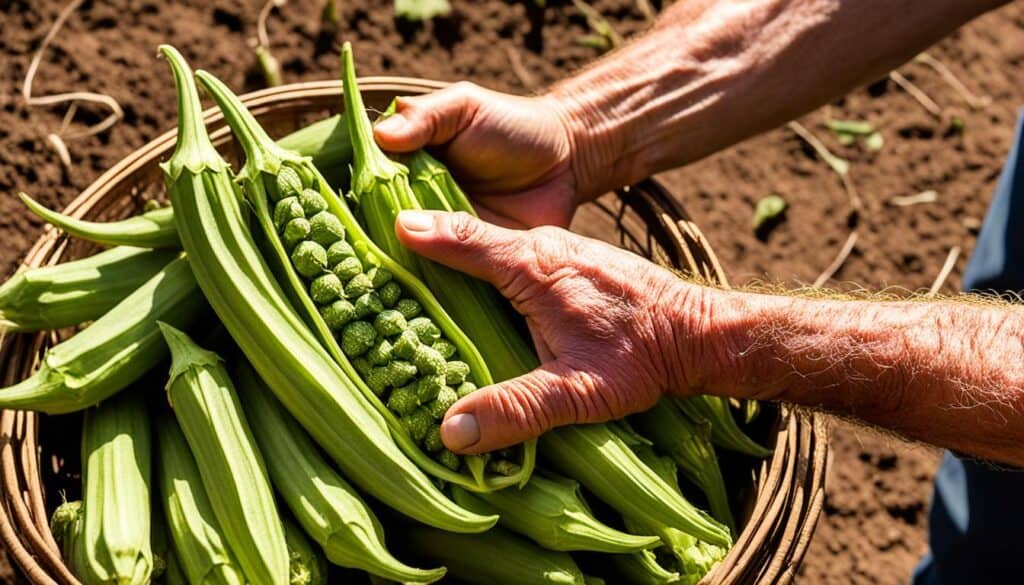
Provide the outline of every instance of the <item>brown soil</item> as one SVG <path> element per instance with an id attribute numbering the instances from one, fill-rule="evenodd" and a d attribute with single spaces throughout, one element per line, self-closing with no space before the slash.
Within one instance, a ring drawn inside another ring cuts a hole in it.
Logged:
<path id="1" fill-rule="evenodd" d="M 915 289 L 929 286 L 953 245 L 964 250 L 943 291 L 955 290 L 1009 144 L 1016 109 L 1024 102 L 1024 88 L 1019 81 L 1024 55 L 1024 7 L 1019 2 L 968 26 L 932 50 L 972 88 L 993 99 L 986 109 L 973 112 L 933 71 L 915 63 L 901 70 L 947 110 L 942 120 L 935 120 L 893 83 L 879 82 L 803 119 L 803 123 L 854 165 L 850 174 L 866 204 L 857 247 L 835 278 L 870 289 L 897 286 Z M 196 65 L 209 70 L 237 89 L 252 90 L 262 86 L 246 41 L 254 36 L 259 1 L 210 0 L 169 3 L 154 0 L 87 2 L 69 21 L 44 57 L 34 88 L 35 95 L 72 90 L 100 91 L 114 96 L 125 110 L 125 119 L 106 134 L 69 143 L 72 167 L 66 172 L 43 138 L 60 125 L 63 109 L 26 109 L 19 90 L 34 49 L 65 2 L 12 0 L 0 4 L 0 172 L 1 273 L 10 273 L 40 230 L 40 222 L 28 216 L 13 194 L 24 189 L 50 205 L 63 205 L 117 160 L 174 124 L 173 89 L 165 65 L 154 57 L 158 43 L 174 43 Z M 454 16 L 423 25 L 396 22 L 388 9 L 366 0 L 340 2 L 342 26 L 335 36 L 319 30 L 319 1 L 293 0 L 269 21 L 269 34 L 287 82 L 331 78 L 338 74 L 336 44 L 351 39 L 361 75 L 404 75 L 447 80 L 468 79 L 499 90 L 526 93 L 529 82 L 543 86 L 594 59 L 595 50 L 574 44 L 585 31 L 585 22 L 567 2 L 549 1 L 545 11 L 528 2 L 455 2 Z M 663 178 L 706 232 L 735 284 L 760 279 L 809 284 L 831 260 L 848 234 L 846 196 L 837 178 L 788 130 L 781 128 Z M 926 514 L 937 453 L 845 423 L 836 425 L 834 463 L 824 515 L 802 571 L 804 583 L 904 583 L 925 548 Z M 839 145 L 820 124 L 829 115 L 842 119 L 867 119 L 884 133 L 887 144 L 878 154 Z M 790 201 L 786 220 L 761 241 L 749 229 L 753 204 L 772 191 Z M 593 1 L 624 36 L 641 31 L 646 25 L 632 0 Z M 887 206 L 887 200 L 928 190 L 937 191 L 937 202 L 908 207 Z M 106 112 L 83 106 L 78 120 L 93 123 Z M 531 80 L 521 79 L 510 65 L 510 51 L 520 59 Z M 954 130 L 953 115 L 964 121 L 963 133 Z M 2 577 L 14 580 L 5 562 Z"/>

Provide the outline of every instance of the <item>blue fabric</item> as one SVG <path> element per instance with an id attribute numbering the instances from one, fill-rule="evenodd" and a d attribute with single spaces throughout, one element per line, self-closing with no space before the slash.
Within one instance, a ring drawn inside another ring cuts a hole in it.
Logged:
<path id="1" fill-rule="evenodd" d="M 932 506 L 929 515 L 930 551 L 914 573 L 913 585 L 943 585 L 967 583 L 1024 583 L 1021 564 L 1024 559 L 1024 471 L 998 468 L 986 463 L 962 458 L 946 452 L 936 476 Z M 1024 293 L 1024 111 L 1018 121 L 1015 142 L 1001 176 L 972 257 L 965 272 L 963 284 L 965 290 Z"/>

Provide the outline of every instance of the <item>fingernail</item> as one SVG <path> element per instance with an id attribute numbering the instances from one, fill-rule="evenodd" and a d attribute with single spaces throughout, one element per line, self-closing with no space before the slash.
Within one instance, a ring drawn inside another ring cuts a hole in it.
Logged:
<path id="1" fill-rule="evenodd" d="M 385 134 L 392 134 L 398 132 L 407 121 L 402 114 L 395 114 L 382 120 L 375 125 L 375 129 Z"/>
<path id="2" fill-rule="evenodd" d="M 477 443 L 480 439 L 480 433 L 476 418 L 473 414 L 462 413 L 450 417 L 443 424 L 441 429 L 443 441 L 449 449 L 456 451 L 464 449 Z"/>
<path id="3" fill-rule="evenodd" d="M 405 230 L 416 232 L 428 232 L 434 229 L 434 219 L 433 214 L 420 211 L 403 211 L 399 213 L 397 220 Z"/>

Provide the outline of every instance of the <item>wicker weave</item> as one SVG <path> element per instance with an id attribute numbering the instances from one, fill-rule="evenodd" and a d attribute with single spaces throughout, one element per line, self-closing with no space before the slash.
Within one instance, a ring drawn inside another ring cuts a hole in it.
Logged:
<path id="1" fill-rule="evenodd" d="M 739 515 L 742 531 L 729 555 L 704 581 L 708 583 L 789 583 L 800 562 L 820 514 L 829 459 L 827 426 L 819 416 L 796 414 L 788 409 L 768 405 L 761 416 L 759 441 L 774 447 L 773 456 L 752 468 L 748 460 L 724 461 L 731 486 L 742 485 Z M 49 514 L 65 490 L 72 493 L 78 480 L 78 429 L 73 417 L 50 418 L 27 411 L 0 411 L 0 535 L 11 556 L 32 584 L 79 584 L 64 564 L 48 526 Z M 596 206 L 581 211 L 589 233 L 596 233 L 655 261 L 728 287 L 725 275 L 704 235 L 688 218 L 680 204 L 656 181 L 648 180 L 601 199 Z M 113 220 L 139 211 L 144 198 L 162 195 L 163 181 L 157 163 L 170 157 L 176 136 L 171 130 L 128 156 L 94 182 L 66 208 L 66 213 L 83 218 Z M 340 108 L 341 83 L 333 81 L 289 85 L 248 94 L 242 99 L 273 135 L 282 135 L 319 116 Z M 0 376 L 5 386 L 25 378 L 36 366 L 42 349 L 59 339 L 52 334 L 5 335 L 0 348 Z M 92 253 L 96 249 L 49 228 L 26 255 L 25 266 L 47 265 Z M 444 86 L 440 83 L 403 78 L 375 77 L 360 80 L 368 107 L 382 110 L 394 95 L 422 94 Z M 232 148 L 219 111 L 205 112 L 215 143 Z"/>

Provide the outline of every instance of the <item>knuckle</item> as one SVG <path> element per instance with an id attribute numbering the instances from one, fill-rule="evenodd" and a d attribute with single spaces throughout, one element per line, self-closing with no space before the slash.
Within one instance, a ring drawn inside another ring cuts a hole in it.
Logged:
<path id="1" fill-rule="evenodd" d="M 465 244 L 471 244 L 478 243 L 483 237 L 483 224 L 473 216 L 465 212 L 460 212 L 449 214 L 449 224 L 452 234 L 456 241 Z"/>

